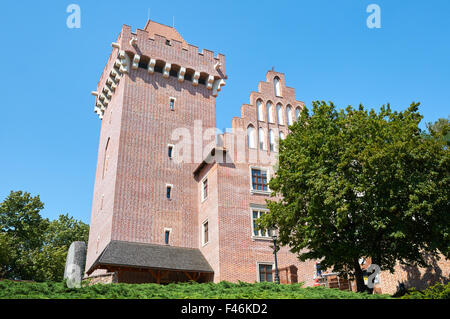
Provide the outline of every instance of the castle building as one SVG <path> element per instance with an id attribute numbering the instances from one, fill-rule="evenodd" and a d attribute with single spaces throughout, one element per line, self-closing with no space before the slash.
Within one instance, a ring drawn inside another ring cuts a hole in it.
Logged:
<path id="1" fill-rule="evenodd" d="M 224 55 L 202 50 L 186 42 L 175 29 L 149 20 L 144 28 L 133 33 L 128 25 L 123 26 L 95 91 L 95 112 L 101 120 L 101 127 L 86 266 L 86 275 L 96 282 L 119 282 L 134 283 L 149 282 L 164 283 L 194 280 L 199 282 L 240 281 L 274 281 L 274 254 L 272 238 L 273 230 L 263 230 L 256 228 L 256 220 L 268 212 L 266 201 L 270 196 L 268 181 L 273 174 L 277 156 L 277 142 L 289 133 L 288 126 L 296 120 L 305 104 L 296 99 L 294 89 L 287 86 L 283 72 L 268 71 L 265 80 L 259 83 L 257 91 L 250 93 L 250 103 L 241 105 L 241 117 L 233 117 L 231 130 L 217 134 L 216 123 L 216 99 L 227 80 Z M 277 254 L 280 282 L 285 283 L 304 282 L 306 286 L 314 285 L 315 261 L 300 262 L 288 247 L 281 247 Z"/>

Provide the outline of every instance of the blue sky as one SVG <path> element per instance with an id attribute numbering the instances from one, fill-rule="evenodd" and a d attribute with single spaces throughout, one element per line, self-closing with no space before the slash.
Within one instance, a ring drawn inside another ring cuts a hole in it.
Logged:
<path id="1" fill-rule="evenodd" d="M 90 93 L 95 88 L 111 50 L 111 44 L 116 38 L 123 24 L 131 25 L 132 31 L 145 26 L 149 7 L 151 20 L 170 25 L 175 15 L 175 26 L 188 43 L 225 54 L 228 79 L 217 100 L 217 127 L 222 129 L 230 126 L 232 117 L 240 115 L 240 106 L 249 101 L 249 94 L 272 66 L 278 71 L 285 73 L 287 85 L 295 88 L 297 98 L 309 106 L 313 100 L 332 101 L 340 107 L 360 104 L 376 108 L 389 102 L 395 110 L 405 109 L 412 101 L 420 101 L 425 123 L 450 115 L 450 25 L 448 21 L 450 0 L 419 1 L 365 0 L 265 1 L 102 1 L 3 1 L 0 16 L 2 46 L 0 52 L 3 75 L 0 79 L 2 89 L 0 111 L 0 202 L 8 195 L 10 190 L 22 190 L 40 195 L 45 207 L 41 214 L 52 219 L 64 212 L 89 223 L 97 156 L 100 122 L 93 112 L 94 100 Z M 68 29 L 66 8 L 71 2 L 81 6 L 81 29 Z M 366 8 L 373 2 L 381 7 L 381 29 L 368 29 Z"/>

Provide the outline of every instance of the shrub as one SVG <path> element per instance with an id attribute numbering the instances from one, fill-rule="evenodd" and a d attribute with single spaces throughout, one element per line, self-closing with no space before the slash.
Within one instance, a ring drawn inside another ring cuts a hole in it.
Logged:
<path id="1" fill-rule="evenodd" d="M 45 298 L 54 299 L 125 299 L 129 298 L 154 299 L 356 299 L 368 299 L 389 298 L 389 295 L 372 295 L 365 293 L 354 293 L 350 291 L 343 291 L 321 287 L 312 287 L 304 288 L 302 284 L 280 285 L 272 283 L 234 283 L 226 282 L 197 284 L 199 283 L 183 283 L 163 285 L 151 284 L 100 284 L 89 286 L 83 285 L 78 289 L 70 289 L 62 282 L 36 283 L 6 281 L 0 281 L 0 299 L 21 298 L 41 299 Z"/>
<path id="2" fill-rule="evenodd" d="M 421 291 L 417 290 L 414 288 L 410 289 L 402 298 L 403 299 L 450 299 L 450 283 L 445 284 L 439 283 L 436 284 L 428 288 Z"/>

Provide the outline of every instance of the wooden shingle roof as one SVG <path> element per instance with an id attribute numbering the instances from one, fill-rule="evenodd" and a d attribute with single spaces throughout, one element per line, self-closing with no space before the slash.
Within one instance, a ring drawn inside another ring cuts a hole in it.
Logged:
<path id="1" fill-rule="evenodd" d="M 199 249 L 194 248 L 176 247 L 171 246 L 120 241 L 111 241 L 105 248 L 87 272 L 88 275 L 97 269 L 112 267 L 120 268 L 119 267 L 143 269 L 160 269 L 178 271 L 183 271 L 207 273 L 213 273 L 213 270 Z"/>

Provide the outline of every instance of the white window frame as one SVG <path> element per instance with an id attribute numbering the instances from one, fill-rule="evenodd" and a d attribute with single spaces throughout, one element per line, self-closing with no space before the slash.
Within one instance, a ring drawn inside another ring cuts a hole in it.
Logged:
<path id="1" fill-rule="evenodd" d="M 207 181 L 208 181 L 208 176 L 207 176 L 203 178 L 201 182 L 201 200 L 202 204 L 208 197 L 209 193 L 209 182 L 207 185 L 208 191 L 208 193 L 205 198 L 204 189 L 204 182 Z"/>
<path id="2" fill-rule="evenodd" d="M 250 193 L 253 194 L 259 194 L 270 195 L 271 193 L 271 191 L 268 184 L 270 180 L 271 176 L 270 169 L 269 167 L 265 167 L 249 165 L 249 169 L 250 189 Z M 252 173 L 252 169 L 257 169 L 262 171 L 266 171 L 267 177 L 267 191 L 261 190 L 257 190 L 253 189 Z"/>
<path id="3" fill-rule="evenodd" d="M 254 211 L 258 211 L 259 215 L 258 219 L 259 218 L 261 217 L 261 212 L 264 214 L 270 213 L 270 211 L 268 208 L 256 205 L 251 205 L 250 208 L 251 228 L 251 238 L 255 240 L 263 240 L 272 241 L 272 237 L 270 232 L 271 231 L 267 230 L 266 231 L 268 235 L 266 236 L 262 236 L 261 234 L 261 230 L 258 230 L 258 235 L 253 234 L 255 230 L 254 227 L 254 222 L 253 215 Z"/>
<path id="4" fill-rule="evenodd" d="M 208 219 L 207 219 L 202 222 L 202 232 L 201 237 L 202 247 L 207 245 L 210 241 L 210 231 L 209 233 L 210 227 Z M 205 225 L 208 224 L 208 240 L 209 241 L 205 242 Z"/>

